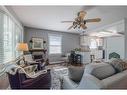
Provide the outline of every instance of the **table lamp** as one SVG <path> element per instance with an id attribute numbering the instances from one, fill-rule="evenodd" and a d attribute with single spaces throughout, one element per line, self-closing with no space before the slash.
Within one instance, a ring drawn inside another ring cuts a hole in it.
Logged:
<path id="1" fill-rule="evenodd" d="M 17 50 L 22 52 L 25 53 L 23 52 L 28 51 L 28 47 L 27 43 L 18 43 L 17 48 Z M 25 63 L 24 55 L 23 58 L 23 59 Z"/>

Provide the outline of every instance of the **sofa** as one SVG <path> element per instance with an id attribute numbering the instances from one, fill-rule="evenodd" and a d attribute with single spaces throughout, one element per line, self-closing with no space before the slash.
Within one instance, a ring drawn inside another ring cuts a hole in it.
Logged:
<path id="1" fill-rule="evenodd" d="M 72 74 L 72 71 L 71 73 L 69 69 L 69 75 L 67 76 L 63 76 L 61 80 L 62 82 L 62 89 L 127 89 L 127 69 L 124 70 L 120 72 L 116 72 L 115 68 L 110 64 L 108 63 L 90 63 L 90 64 L 85 66 L 85 69 L 78 68 L 80 69 L 78 70 L 73 71 L 74 74 Z"/>

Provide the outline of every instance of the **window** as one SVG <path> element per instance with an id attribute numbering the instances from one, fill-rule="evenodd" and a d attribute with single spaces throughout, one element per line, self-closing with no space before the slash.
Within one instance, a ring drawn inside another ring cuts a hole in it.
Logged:
<path id="1" fill-rule="evenodd" d="M 23 41 L 22 37 L 23 33 L 23 31 L 22 26 L 20 26 L 14 21 L 15 20 L 11 18 L 13 17 L 9 17 L 11 16 L 6 13 L 7 12 L 0 11 L 0 34 L 1 32 L 0 37 L 0 63 L 6 63 L 11 61 L 19 56 L 20 54 L 16 49 L 17 42 L 18 43 Z"/>
<path id="2" fill-rule="evenodd" d="M 4 44 L 3 48 L 4 56 L 3 54 L 4 58 L 4 62 L 8 62 L 9 61 L 14 57 L 13 55 L 12 48 L 13 50 L 12 44 L 13 46 L 12 32 L 13 32 L 12 27 L 13 23 L 11 19 L 9 18 L 7 17 L 9 16 L 4 15 L 4 24 L 3 31 L 4 29 L 3 34 L 3 46 Z"/>
<path id="3" fill-rule="evenodd" d="M 62 36 L 60 35 L 50 34 L 49 37 L 49 54 L 60 54 L 62 49 L 61 47 L 62 41 Z"/>
<path id="4" fill-rule="evenodd" d="M 90 49 L 97 49 L 99 47 L 97 46 L 102 46 L 103 44 L 103 40 L 100 38 L 91 38 L 90 41 Z"/>
<path id="5" fill-rule="evenodd" d="M 97 48 L 97 44 L 96 39 L 90 39 L 90 49 L 96 49 Z"/>

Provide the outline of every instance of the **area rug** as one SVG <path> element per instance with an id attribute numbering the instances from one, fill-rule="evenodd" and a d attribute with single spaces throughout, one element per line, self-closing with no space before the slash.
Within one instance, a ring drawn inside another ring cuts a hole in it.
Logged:
<path id="1" fill-rule="evenodd" d="M 62 83 L 61 85 L 62 81 L 61 77 L 64 76 L 68 75 L 68 69 L 64 67 L 55 67 L 51 69 L 51 89 L 57 90 L 61 89 L 62 85 Z"/>

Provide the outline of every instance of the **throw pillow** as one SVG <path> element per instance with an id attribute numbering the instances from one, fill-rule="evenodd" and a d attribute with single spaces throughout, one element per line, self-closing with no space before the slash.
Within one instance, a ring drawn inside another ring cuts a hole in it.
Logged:
<path id="1" fill-rule="evenodd" d="M 25 67 L 25 64 L 23 60 L 20 60 L 19 65 L 19 66 L 24 67 Z"/>
<path id="2" fill-rule="evenodd" d="M 104 63 L 91 63 L 87 65 L 86 64 L 85 71 L 84 73 L 88 73 L 88 74 L 92 75 L 101 80 L 109 77 L 115 74 L 115 70 L 110 64 Z"/>
<path id="3" fill-rule="evenodd" d="M 126 68 L 125 64 L 125 63 L 122 59 L 118 58 L 112 58 L 109 63 L 110 64 L 113 66 L 117 73 L 120 72 L 124 71 L 126 69 L 125 66 Z"/>
<path id="4" fill-rule="evenodd" d="M 123 60 L 124 64 L 125 71 L 127 68 L 127 60 Z"/>
<path id="5" fill-rule="evenodd" d="M 35 72 L 35 71 L 37 67 L 37 65 L 30 65 L 32 66 L 28 66 L 24 67 L 25 72 L 28 74 Z"/>

